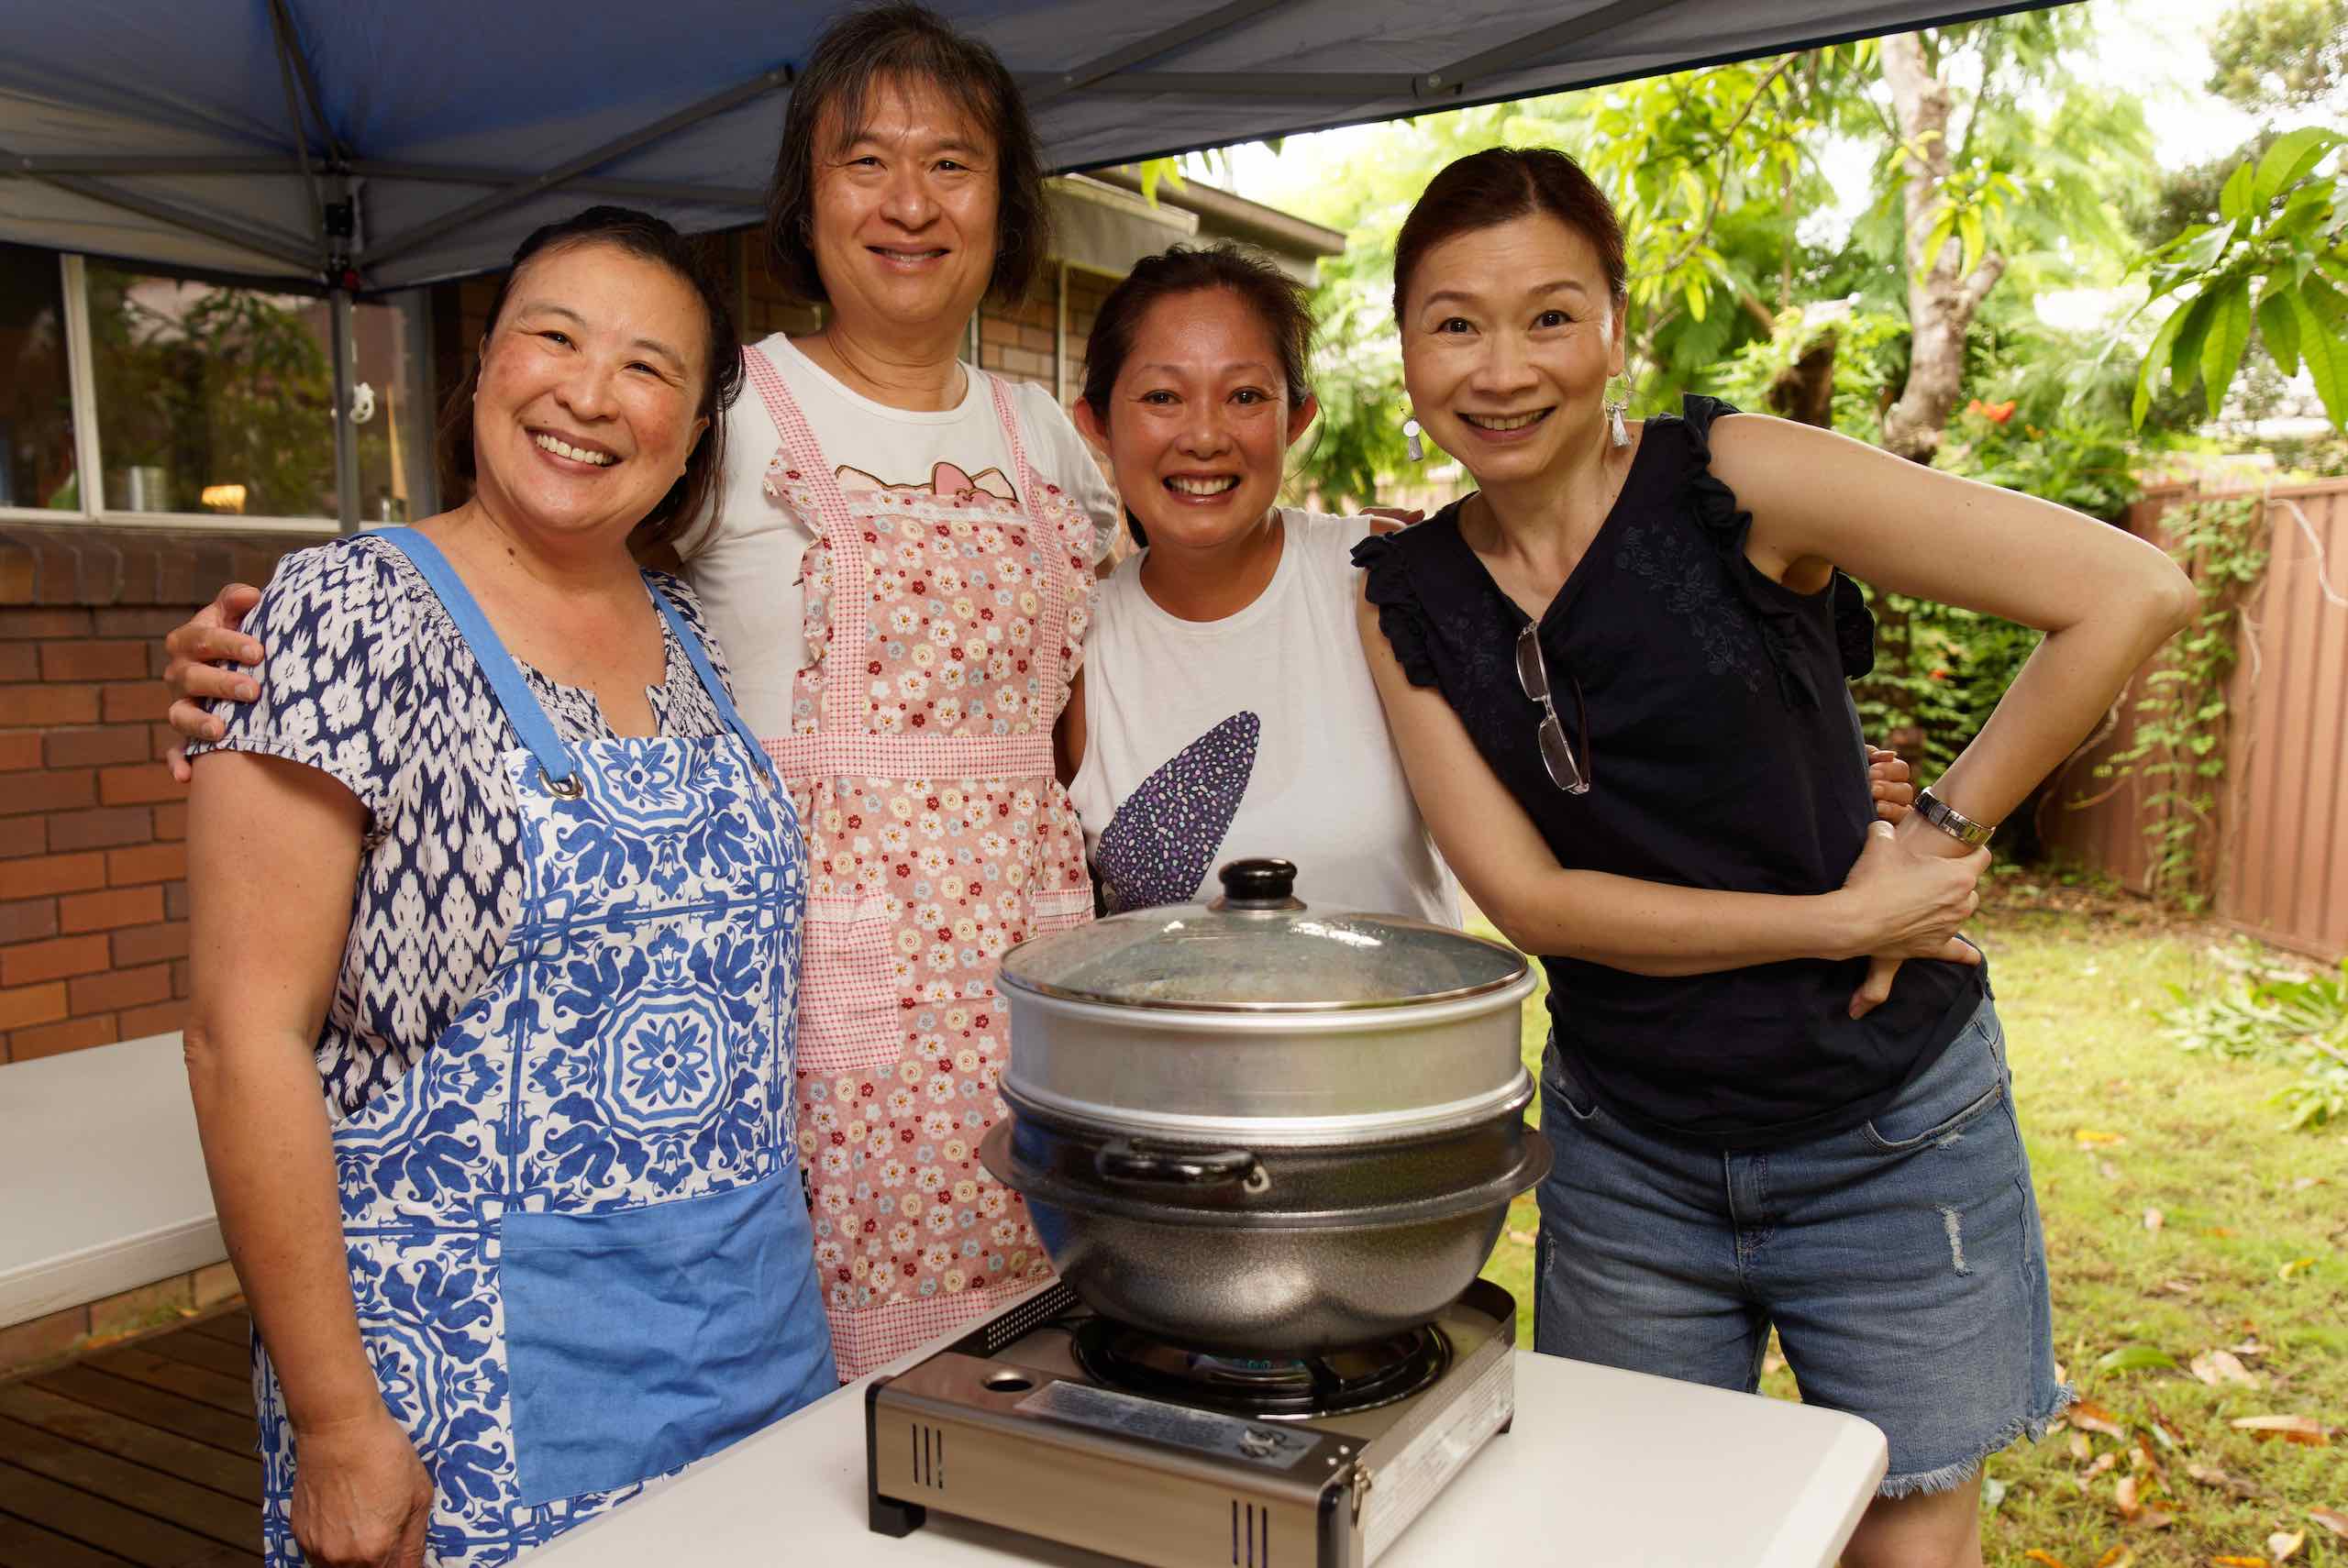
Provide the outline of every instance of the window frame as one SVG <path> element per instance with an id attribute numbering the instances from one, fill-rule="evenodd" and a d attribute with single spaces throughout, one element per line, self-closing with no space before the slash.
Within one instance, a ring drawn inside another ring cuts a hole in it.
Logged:
<path id="1" fill-rule="evenodd" d="M 280 516 L 212 513 L 141 512 L 105 506 L 103 447 L 100 435 L 87 292 L 87 259 L 80 253 L 60 252 L 58 257 L 64 304 L 69 392 L 80 507 L 66 509 L 0 505 L 0 524 L 28 526 L 88 525 L 215 534 L 223 533 L 331 537 L 344 531 L 342 522 L 333 515 Z M 408 318 L 410 343 L 426 343 L 429 319 L 424 290 L 404 290 L 371 303 L 397 310 Z M 437 476 L 429 460 L 417 462 L 410 481 L 425 499 L 419 516 L 437 510 Z M 413 367 L 419 407 L 429 409 L 433 404 L 429 355 L 419 353 Z M 336 442 L 337 494 L 341 493 L 341 443 Z M 169 268 L 145 269 L 161 277 L 179 276 Z M 354 522 L 353 530 L 370 525 L 361 518 Z M 421 455 L 429 458 L 428 438 Z"/>

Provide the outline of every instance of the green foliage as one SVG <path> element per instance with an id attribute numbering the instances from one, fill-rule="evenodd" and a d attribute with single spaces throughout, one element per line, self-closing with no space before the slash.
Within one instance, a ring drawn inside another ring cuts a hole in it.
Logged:
<path id="1" fill-rule="evenodd" d="M 2142 259 L 2151 292 L 2146 304 L 2178 297 L 2142 360 L 2132 415 L 2140 425 L 2164 376 L 2181 391 L 2199 380 L 2210 415 L 2216 417 L 2242 364 L 2254 332 L 2286 378 L 2303 363 L 2334 426 L 2348 430 L 2348 167 L 2320 172 L 2348 139 L 2336 130 L 2310 126 L 2277 137 L 2258 157 L 2239 162 L 2220 190 L 2217 222 L 2195 224 Z"/>
<path id="2" fill-rule="evenodd" d="M 2162 1016 L 2165 1033 L 2184 1049 L 2232 1058 L 2273 1061 L 2298 1070 L 2301 1076 L 2272 1097 L 2287 1112 L 2287 1128 L 2303 1130 L 2348 1120 L 2348 959 L 2335 972 L 2313 977 L 2252 966 L 2223 989 L 2198 995 L 2172 985 L 2176 1005 Z"/>
<path id="3" fill-rule="evenodd" d="M 2232 8 L 2220 20 L 2210 40 L 2213 69 L 2208 89 L 2241 107 L 2257 113 L 2300 111 L 2321 105 L 2336 92 L 2348 71 L 2348 0 L 2254 0 Z"/>
<path id="4" fill-rule="evenodd" d="M 169 473 L 174 510 L 198 512 L 203 485 L 226 482 L 244 485 L 248 514 L 290 516 L 332 514 L 336 493 L 331 364 L 316 333 L 284 297 L 249 290 L 164 284 L 94 263 L 90 269 L 91 318 L 103 432 L 109 467 L 153 466 Z M 169 311 L 141 297 L 158 287 L 175 290 Z"/>
<path id="5" fill-rule="evenodd" d="M 1832 353 L 1831 426 L 1840 433 L 1874 443 L 1880 438 L 1882 411 L 1888 392 L 1904 372 L 1908 325 L 1903 315 L 1840 300 L 1822 305 L 1793 305 L 1778 313 L 1772 334 L 1745 342 L 1701 383 L 1745 410 L 1784 412 L 1778 394 L 1797 377 L 1800 362 L 1822 348 Z"/>
<path id="6" fill-rule="evenodd" d="M 2197 909 L 2202 905 L 2210 854 L 2203 834 L 2216 807 L 2218 788 L 2226 769 L 2227 681 L 2236 660 L 2241 597 L 2263 576 L 2269 556 L 2260 531 L 2265 507 L 2254 497 L 2197 502 L 2172 510 L 2162 519 L 2171 555 L 2193 578 L 2201 601 L 2193 625 L 2163 647 L 2134 706 L 2134 728 L 2129 744 L 2094 768 L 2098 778 L 2140 778 L 2151 787 L 2140 807 L 2152 851 L 2152 889 Z"/>
<path id="7" fill-rule="evenodd" d="M 1905 265 L 1899 206 L 1908 162 L 1881 99 L 1877 46 L 1870 41 L 1436 116 L 1368 131 L 1339 177 L 1277 194 L 1279 204 L 1349 234 L 1347 255 L 1324 266 L 1318 304 L 1324 344 L 1316 368 L 1324 419 L 1301 464 L 1304 481 L 1328 498 L 1365 499 L 1404 468 L 1399 424 L 1406 413 L 1388 302 L 1393 234 L 1429 177 L 1455 157 L 1493 145 L 1554 145 L 1576 156 L 1615 200 L 1624 226 L 1631 304 L 1626 330 L 1634 414 L 1674 408 L 1682 391 L 1720 389 L 1748 407 L 1771 407 L 1767 390 L 1816 339 L 1821 315 L 1840 311 L 1832 373 L 1835 427 L 1869 440 L 1907 374 Z M 2008 261 L 2006 292 L 2115 282 L 2121 271 L 2113 193 L 2139 187 L 2149 138 L 2133 99 L 2080 87 L 2069 64 L 2094 39 L 2082 16 L 2060 9 L 1934 30 L 1930 40 L 1962 105 L 1946 202 L 1949 231 L 1973 251 L 1994 247 Z M 1818 157 L 1837 140 L 1872 149 L 1875 200 L 1851 234 L 1822 245 L 1804 237 L 1811 215 L 1839 202 Z"/>

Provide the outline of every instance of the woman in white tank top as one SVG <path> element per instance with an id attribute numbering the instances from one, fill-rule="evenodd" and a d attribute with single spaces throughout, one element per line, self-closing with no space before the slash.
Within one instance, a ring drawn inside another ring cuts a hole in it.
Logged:
<path id="1" fill-rule="evenodd" d="M 1268 264 L 1230 247 L 1175 250 L 1144 260 L 1099 310 L 1077 424 L 1110 455 L 1120 491 L 1147 546 L 1099 587 L 1080 682 L 1061 720 L 1061 767 L 1083 826 L 1097 888 L 1109 911 L 1213 897 L 1215 867 L 1235 858 L 1278 855 L 1299 866 L 1298 895 L 1314 907 L 1382 911 L 1457 925 L 1457 893 L 1416 812 L 1353 627 L 1359 577 L 1348 556 L 1372 523 L 1274 506 L 1289 447 L 1317 411 L 1304 377 L 1312 325 L 1305 291 Z"/>

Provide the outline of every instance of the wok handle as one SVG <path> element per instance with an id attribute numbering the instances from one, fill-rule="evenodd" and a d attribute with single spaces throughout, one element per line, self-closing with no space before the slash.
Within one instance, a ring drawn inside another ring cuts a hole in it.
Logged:
<path id="1" fill-rule="evenodd" d="M 1218 1187 L 1238 1184 L 1254 1192 L 1268 1184 L 1253 1153 L 1243 1149 L 1203 1151 L 1167 1149 L 1120 1138 L 1102 1145 L 1094 1157 L 1095 1171 L 1104 1181 L 1195 1187 Z"/>

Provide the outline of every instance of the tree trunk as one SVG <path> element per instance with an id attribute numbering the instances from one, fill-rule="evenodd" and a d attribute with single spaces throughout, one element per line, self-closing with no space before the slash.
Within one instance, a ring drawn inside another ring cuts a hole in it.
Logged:
<path id="1" fill-rule="evenodd" d="M 1910 32 L 1881 39 L 1880 57 L 1900 137 L 1909 152 L 1902 193 L 1911 345 L 1910 370 L 1904 389 L 1884 417 L 1884 446 L 1914 462 L 1930 462 L 1962 390 L 1966 331 L 1982 301 L 2003 274 L 2007 260 L 1994 250 L 1986 252 L 1969 276 L 1960 274 L 1964 246 L 1952 236 L 1934 257 L 1924 254 L 1944 204 L 1953 164 L 1947 138 L 1952 103 L 1948 86 L 1936 76 L 1920 37 Z"/>
<path id="2" fill-rule="evenodd" d="M 1833 429 L 1833 376 L 1839 335 L 1831 326 L 1812 340 L 1793 365 L 1776 376 L 1767 392 L 1771 411 L 1779 416 L 1822 428 Z"/>

